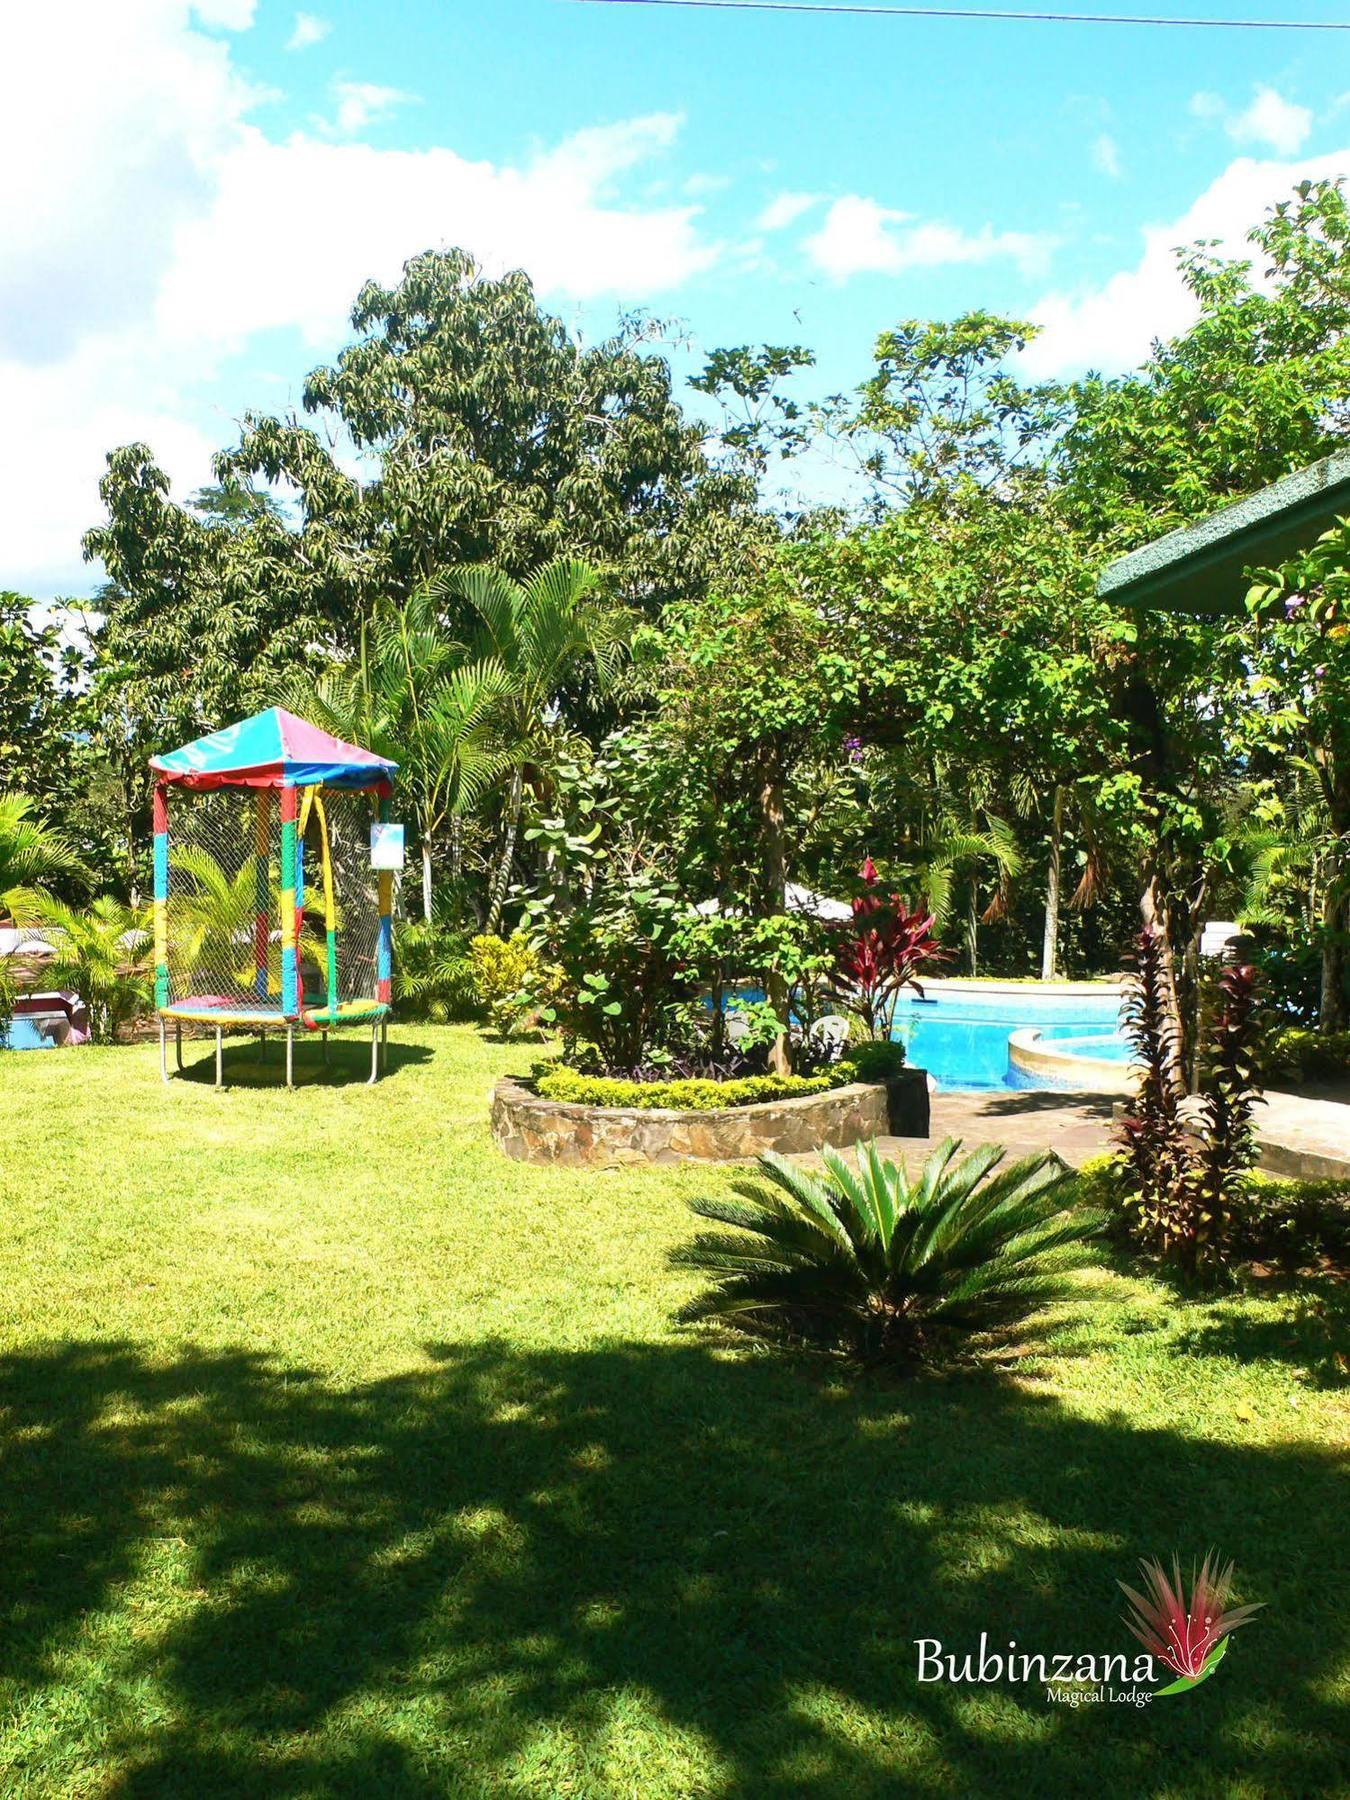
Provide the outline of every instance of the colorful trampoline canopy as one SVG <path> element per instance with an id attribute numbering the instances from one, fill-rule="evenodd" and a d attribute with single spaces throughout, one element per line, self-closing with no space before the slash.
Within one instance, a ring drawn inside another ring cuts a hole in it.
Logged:
<path id="1" fill-rule="evenodd" d="M 197 790 L 231 787 L 278 788 L 312 786 L 363 789 L 387 786 L 399 765 L 339 739 L 282 708 L 275 707 L 200 738 L 172 752 L 151 759 L 151 767 L 159 781 Z"/>

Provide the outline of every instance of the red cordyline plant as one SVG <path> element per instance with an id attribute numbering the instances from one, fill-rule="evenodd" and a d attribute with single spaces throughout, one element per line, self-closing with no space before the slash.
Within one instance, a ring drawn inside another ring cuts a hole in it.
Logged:
<path id="1" fill-rule="evenodd" d="M 932 931 L 936 915 L 909 911 L 900 894 L 882 895 L 877 871 L 869 855 L 860 872 L 865 890 L 851 901 L 852 922 L 839 928 L 834 947 L 838 999 L 861 1015 L 872 1038 L 885 1040 L 891 1037 L 896 1003 L 903 988 L 912 985 L 921 992 L 916 976 L 922 965 L 946 958 Z"/>
<path id="2" fill-rule="evenodd" d="M 1225 1610 L 1232 1584 L 1233 1563 L 1219 1568 L 1214 1551 L 1209 1551 L 1197 1571 L 1192 1564 L 1190 1600 L 1187 1604 L 1178 1556 L 1173 1555 L 1171 1583 L 1157 1558 L 1139 1562 L 1147 1592 L 1143 1596 L 1122 1582 L 1118 1583 L 1131 1606 L 1123 1622 L 1149 1653 L 1173 1671 L 1180 1679 L 1157 1691 L 1161 1694 L 1184 1692 L 1209 1677 L 1226 1651 L 1228 1634 L 1251 1618 L 1262 1603 Z"/>
<path id="3" fill-rule="evenodd" d="M 1135 975 L 1124 1008 L 1124 1024 L 1140 1074 L 1134 1102 L 1118 1129 L 1134 1191 L 1127 1202 L 1134 1235 L 1172 1260 L 1188 1283 L 1195 1281 L 1205 1263 L 1222 1263 L 1229 1212 L 1240 1178 L 1255 1156 L 1254 1107 L 1261 1100 L 1256 1057 L 1261 1026 L 1257 971 L 1248 964 L 1230 964 L 1219 974 L 1201 1048 L 1201 1084 L 1195 1114 L 1198 1136 L 1188 1136 L 1180 1107 L 1179 1056 L 1168 991 L 1165 937 L 1150 924 L 1137 939 Z"/>

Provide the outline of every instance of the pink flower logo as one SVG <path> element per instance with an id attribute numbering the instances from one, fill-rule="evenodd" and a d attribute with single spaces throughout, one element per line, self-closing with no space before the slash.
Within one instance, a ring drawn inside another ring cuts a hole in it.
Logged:
<path id="1" fill-rule="evenodd" d="M 1206 1555 L 1198 1570 L 1192 1565 L 1189 1604 L 1177 1557 L 1174 1553 L 1171 1583 L 1157 1558 L 1139 1562 L 1147 1592 L 1143 1596 L 1122 1582 L 1118 1583 L 1131 1606 L 1125 1618 L 1126 1626 L 1152 1656 L 1174 1671 L 1179 1679 L 1158 1690 L 1160 1696 L 1188 1691 L 1211 1675 L 1228 1648 L 1228 1635 L 1260 1609 L 1260 1603 L 1224 1610 L 1232 1587 L 1233 1563 L 1220 1568 L 1213 1550 Z"/>

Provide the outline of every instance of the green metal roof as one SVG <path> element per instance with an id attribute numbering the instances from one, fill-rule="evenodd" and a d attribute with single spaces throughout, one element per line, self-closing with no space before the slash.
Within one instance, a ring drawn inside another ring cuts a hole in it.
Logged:
<path id="1" fill-rule="evenodd" d="M 1350 512 L 1350 453 L 1347 449 L 1299 470 L 1187 527 L 1178 529 L 1109 564 L 1098 579 L 1098 597 L 1124 605 L 1194 613 L 1232 613 L 1241 611 L 1248 585 L 1244 570 L 1277 565 L 1313 543 L 1340 517 Z"/>

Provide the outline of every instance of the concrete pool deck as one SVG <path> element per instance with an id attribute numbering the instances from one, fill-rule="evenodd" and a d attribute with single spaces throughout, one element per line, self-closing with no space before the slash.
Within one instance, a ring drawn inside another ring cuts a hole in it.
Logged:
<path id="1" fill-rule="evenodd" d="M 932 1094 L 930 1128 L 926 1138 L 883 1137 L 877 1141 L 884 1156 L 913 1163 L 948 1137 L 960 1138 L 968 1150 L 987 1143 L 1001 1143 L 1014 1156 L 1052 1149 L 1074 1168 L 1113 1149 L 1114 1110 L 1122 1103 L 1113 1095 L 1013 1090 Z M 1350 1103 L 1272 1091 L 1257 1112 L 1260 1166 L 1271 1173 L 1302 1179 L 1350 1179 Z"/>

